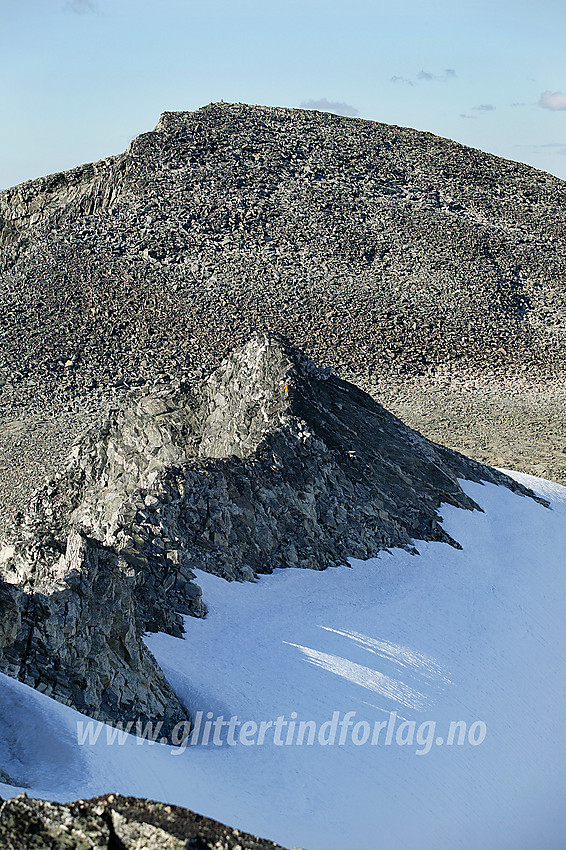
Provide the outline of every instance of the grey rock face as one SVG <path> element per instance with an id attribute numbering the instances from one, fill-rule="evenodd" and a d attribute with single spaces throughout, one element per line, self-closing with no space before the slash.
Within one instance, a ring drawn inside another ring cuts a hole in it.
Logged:
<path id="1" fill-rule="evenodd" d="M 4 647 L 13 644 L 20 629 L 21 625 L 22 594 L 15 588 L 0 581 L 0 653 Z"/>
<path id="2" fill-rule="evenodd" d="M 163 721 L 163 735 L 168 735 L 173 725 L 185 719 L 186 714 L 151 655 L 140 639 L 133 584 L 113 551 L 90 540 L 79 530 L 73 528 L 68 534 L 65 553 L 55 560 L 54 539 L 46 542 L 27 527 L 17 553 L 0 567 L 8 581 L 0 581 L 0 620 L 4 634 L 0 640 L 0 670 L 73 707 L 94 718 L 109 722 Z M 12 583 L 16 577 L 20 580 L 16 588 Z"/>
<path id="3" fill-rule="evenodd" d="M 93 716 L 112 721 L 143 718 L 164 720 L 168 729 L 184 712 L 140 638 L 147 629 L 182 635 L 181 613 L 204 616 L 205 610 L 193 571 L 197 567 L 231 580 L 250 580 L 277 567 L 323 568 L 344 563 L 348 557 L 366 558 L 387 546 L 401 546 L 414 551 L 413 539 L 440 540 L 457 545 L 443 530 L 436 511 L 442 502 L 473 510 L 478 506 L 462 491 L 457 478 L 503 484 L 524 495 L 533 494 L 502 474 L 428 441 L 396 419 L 364 392 L 318 367 L 278 337 L 258 335 L 224 361 L 208 378 L 188 384 L 156 386 L 150 394 L 133 393 L 128 407 L 114 411 L 102 429 L 92 431 L 74 445 L 66 469 L 39 491 L 2 549 L 0 595 L 0 669 Z"/>
<path id="4" fill-rule="evenodd" d="M 285 850 L 280 845 L 258 838 L 182 808 L 146 800 L 127 798 L 112 794 L 95 799 L 66 804 L 29 799 L 25 795 L 0 803 L 0 845 L 11 850 L 76 850 L 170 850 L 277 850 Z"/>

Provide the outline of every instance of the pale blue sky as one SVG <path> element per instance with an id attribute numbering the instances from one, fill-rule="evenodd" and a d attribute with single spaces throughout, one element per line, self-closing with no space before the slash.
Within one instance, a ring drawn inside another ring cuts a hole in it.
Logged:
<path id="1" fill-rule="evenodd" d="M 480 0 L 382 3 L 356 0 L 350 2 L 221 0 L 0 0 L 0 188 L 122 151 L 133 137 L 154 127 L 162 110 L 192 110 L 216 100 L 290 106 L 323 99 L 357 108 L 360 117 L 427 130 L 508 158 L 525 161 L 566 179 L 566 7 L 563 0 Z"/>

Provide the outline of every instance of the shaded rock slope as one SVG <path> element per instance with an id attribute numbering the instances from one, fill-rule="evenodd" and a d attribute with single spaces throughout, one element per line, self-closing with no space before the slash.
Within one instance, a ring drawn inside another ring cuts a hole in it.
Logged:
<path id="1" fill-rule="evenodd" d="M 156 802 L 112 795 L 65 804 L 29 799 L 23 794 L 14 799 L 0 803 L 0 846 L 7 850 L 116 850 L 209 850 L 285 850 L 280 845 L 247 834 L 185 809 Z"/>
<path id="2" fill-rule="evenodd" d="M 257 334 L 203 380 L 156 385 L 150 393 L 133 392 L 126 407 L 112 412 L 102 429 L 94 429 L 76 442 L 65 468 L 37 492 L 4 541 L 0 555 L 0 669 L 91 716 L 106 720 L 162 719 L 167 729 L 186 714 L 140 639 L 145 630 L 182 634 L 181 613 L 204 617 L 206 609 L 192 571 L 197 567 L 231 580 L 251 580 L 278 567 L 322 569 L 345 563 L 348 557 L 366 558 L 387 547 L 400 546 L 414 551 L 414 539 L 437 540 L 458 546 L 442 529 L 437 510 L 442 502 L 470 510 L 479 507 L 462 491 L 457 478 L 502 484 L 523 495 L 534 495 L 503 474 L 431 442 L 411 430 L 361 390 L 314 363 L 278 336 Z"/>
<path id="3" fill-rule="evenodd" d="M 254 330 L 276 329 L 321 362 L 334 362 L 344 376 L 370 382 L 382 374 L 414 374 L 445 364 L 477 372 L 495 369 L 503 373 L 564 374 L 566 311 L 566 183 L 549 175 L 424 132 L 310 111 L 219 103 L 192 112 L 164 113 L 154 131 L 138 136 L 121 155 L 0 192 L 0 402 L 13 405 L 26 398 L 62 403 L 120 382 L 132 383 L 162 373 L 214 365 Z"/>

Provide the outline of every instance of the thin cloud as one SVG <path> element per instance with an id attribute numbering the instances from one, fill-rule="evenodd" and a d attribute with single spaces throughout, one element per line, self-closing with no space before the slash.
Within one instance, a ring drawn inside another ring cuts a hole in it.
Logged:
<path id="1" fill-rule="evenodd" d="M 470 115 L 463 113 L 461 113 L 459 117 L 463 119 L 467 119 L 476 120 L 477 118 L 477 116 Z"/>
<path id="2" fill-rule="evenodd" d="M 566 156 L 566 143 L 545 143 L 547 144 L 534 145 L 533 147 L 537 149 L 553 149 L 554 152 L 560 155 Z"/>
<path id="3" fill-rule="evenodd" d="M 526 148 L 530 150 L 537 151 L 552 149 L 551 152 L 555 153 L 562 156 L 566 156 L 566 143 L 544 143 L 542 144 L 520 145 L 514 145 L 517 147 Z"/>
<path id="4" fill-rule="evenodd" d="M 96 12 L 96 4 L 91 0 L 67 0 L 64 7 L 64 10 L 75 14 L 88 14 Z"/>
<path id="5" fill-rule="evenodd" d="M 511 106 L 516 108 L 517 107 L 524 107 L 528 105 L 527 103 L 523 102 L 514 102 L 510 104 L 512 105 Z"/>
<path id="6" fill-rule="evenodd" d="M 495 110 L 496 108 L 494 105 L 490 104 L 481 104 L 476 106 L 472 107 L 473 110 L 479 111 L 490 112 Z"/>
<path id="7" fill-rule="evenodd" d="M 393 84 L 412 86 L 418 85 L 419 82 L 447 82 L 457 78 L 457 72 L 453 69 L 445 69 L 442 74 L 437 75 L 425 70 L 419 71 L 413 79 L 400 75 L 394 75 L 389 78 L 389 82 Z"/>
<path id="8" fill-rule="evenodd" d="M 349 104 L 341 102 L 331 102 L 324 98 L 317 100 L 311 100 L 300 103 L 300 108 L 304 109 L 328 112 L 348 117 L 354 117 L 359 115 L 359 111 L 353 106 Z"/>
<path id="9" fill-rule="evenodd" d="M 541 94 L 539 105 L 543 108 L 554 111 L 566 110 L 566 93 L 560 92 L 551 92 L 548 90 Z"/>
<path id="10" fill-rule="evenodd" d="M 426 82 L 446 82 L 455 79 L 457 76 L 455 69 L 445 69 L 442 74 L 436 75 L 428 71 L 422 70 L 417 74 L 417 79 Z"/>

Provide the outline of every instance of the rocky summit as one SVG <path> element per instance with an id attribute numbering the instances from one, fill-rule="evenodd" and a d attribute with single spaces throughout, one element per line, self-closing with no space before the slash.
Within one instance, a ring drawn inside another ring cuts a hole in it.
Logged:
<path id="1" fill-rule="evenodd" d="M 458 547 L 442 528 L 438 510 L 442 502 L 465 509 L 479 508 L 461 489 L 458 478 L 502 484 L 526 496 L 537 497 L 504 474 L 433 443 L 406 426 L 363 391 L 321 367 L 276 335 L 256 334 L 206 378 L 155 385 L 150 392 L 134 389 L 126 404 L 76 442 L 64 468 L 38 490 L 6 536 L 0 551 L 0 670 L 93 717 L 108 721 L 161 720 L 166 732 L 187 716 L 141 639 L 146 630 L 183 635 L 181 613 L 201 617 L 207 613 L 200 589 L 194 582 L 196 567 L 231 580 L 252 580 L 279 567 L 320 569 L 345 563 L 349 557 L 366 558 L 388 547 L 399 546 L 415 552 L 415 540 L 439 540 Z"/>
<path id="2" fill-rule="evenodd" d="M 313 111 L 217 103 L 192 112 L 164 113 L 154 131 L 138 136 L 121 155 L 27 183 L 0 193 L 0 527 L 8 522 L 42 480 L 57 471 L 74 437 L 106 414 L 131 387 L 206 372 L 254 332 L 272 330 L 381 399 L 415 428 L 480 460 L 566 481 L 563 417 L 566 409 L 565 364 L 566 183 L 548 175 L 423 132 Z"/>
<path id="3" fill-rule="evenodd" d="M 18 186 L 0 194 L 2 373 L 5 385 L 55 390 L 67 397 L 110 381 L 131 381 L 160 370 L 174 371 L 182 364 L 209 365 L 256 329 L 276 329 L 317 359 L 343 367 L 359 377 L 393 371 L 408 374 L 440 364 L 458 363 L 474 370 L 498 368 L 515 372 L 524 366 L 548 375 L 563 373 L 566 344 L 565 273 L 566 183 L 549 175 L 422 132 L 317 112 L 219 103 L 191 112 L 163 113 L 154 131 L 137 137 L 122 155 Z"/>

